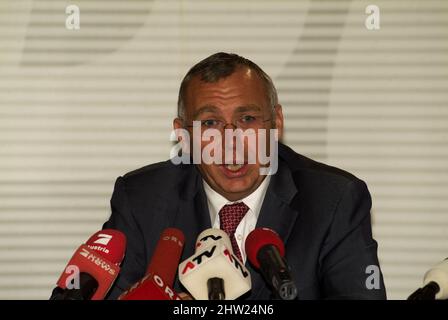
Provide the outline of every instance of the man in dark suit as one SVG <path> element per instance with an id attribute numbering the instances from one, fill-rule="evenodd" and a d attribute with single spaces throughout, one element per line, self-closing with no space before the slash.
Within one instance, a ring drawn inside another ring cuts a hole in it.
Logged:
<path id="1" fill-rule="evenodd" d="M 297 287 L 299 299 L 384 299 L 386 294 L 377 256 L 377 242 L 372 238 L 370 213 L 371 199 L 365 183 L 349 173 L 314 161 L 296 153 L 280 142 L 271 163 L 264 163 L 257 154 L 255 162 L 246 161 L 250 152 L 260 152 L 247 147 L 248 141 L 246 136 L 243 140 L 244 163 L 235 162 L 236 153 L 232 155 L 233 162 L 219 163 L 175 164 L 170 160 L 145 167 L 127 174 L 117 179 L 111 201 L 112 215 L 103 227 L 124 231 L 128 241 L 126 254 L 119 277 L 108 297 L 113 299 L 143 277 L 160 235 L 166 227 L 176 227 L 184 232 L 186 240 L 182 260 L 193 254 L 196 237 L 202 230 L 213 227 L 220 227 L 230 234 L 234 251 L 239 255 L 251 272 L 253 288 L 243 299 L 268 299 L 273 295 L 261 276 L 246 260 L 243 241 L 255 227 L 268 227 L 277 232 L 285 243 L 287 260 Z M 283 133 L 283 116 L 274 85 L 267 74 L 253 62 L 234 54 L 217 53 L 198 63 L 185 76 L 179 92 L 178 116 L 174 121 L 174 128 L 193 134 L 193 121 L 199 121 L 200 130 L 215 129 L 219 132 L 230 129 L 252 130 L 256 133 L 275 128 L 280 141 Z M 237 218 L 224 215 L 237 213 L 241 214 L 230 233 L 226 222 Z M 270 175 L 261 174 L 263 168 L 273 165 L 274 160 L 277 164 Z M 217 141 L 199 140 L 201 151 L 208 145 Z M 265 150 L 271 150 L 272 139 L 267 139 Z M 180 292 L 183 288 L 177 279 L 174 288 Z M 193 140 L 199 138 L 194 137 L 188 144 L 193 148 Z"/>

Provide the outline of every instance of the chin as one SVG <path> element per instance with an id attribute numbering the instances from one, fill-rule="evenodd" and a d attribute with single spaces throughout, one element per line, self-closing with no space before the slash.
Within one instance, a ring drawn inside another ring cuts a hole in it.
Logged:
<path id="1" fill-rule="evenodd" d="M 203 171 L 210 181 L 211 182 L 210 186 L 212 186 L 216 191 L 221 190 L 222 193 L 228 195 L 238 195 L 240 194 L 245 196 L 251 193 L 257 184 L 260 177 L 257 173 L 259 169 L 257 166 L 250 165 L 246 168 L 246 172 L 234 175 L 228 172 L 220 165 L 215 165 L 204 168 L 203 166 Z"/>
<path id="2" fill-rule="evenodd" d="M 244 179 L 237 179 L 237 181 L 221 181 L 220 185 L 222 190 L 228 194 L 243 194 L 247 193 L 247 195 L 251 192 L 253 188 L 257 181 L 257 178 L 251 178 L 247 177 Z"/>

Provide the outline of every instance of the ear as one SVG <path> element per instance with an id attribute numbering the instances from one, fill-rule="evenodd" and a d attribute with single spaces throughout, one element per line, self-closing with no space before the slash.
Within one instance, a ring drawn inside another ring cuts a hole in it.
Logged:
<path id="1" fill-rule="evenodd" d="M 173 120 L 173 128 L 176 129 L 180 129 L 184 128 L 183 123 L 183 119 L 182 119 L 178 117 Z"/>
<path id="2" fill-rule="evenodd" d="M 184 128 L 183 123 L 184 123 L 183 119 L 182 119 L 178 117 L 173 120 L 173 126 L 174 130 L 178 129 L 182 129 Z M 179 141 L 183 140 L 182 139 L 179 135 L 178 140 Z"/>
<path id="3" fill-rule="evenodd" d="M 281 141 L 283 137 L 284 121 L 282 109 L 282 105 L 278 104 L 274 107 L 275 117 L 275 123 L 276 127 L 278 130 L 278 135 L 279 141 Z"/>

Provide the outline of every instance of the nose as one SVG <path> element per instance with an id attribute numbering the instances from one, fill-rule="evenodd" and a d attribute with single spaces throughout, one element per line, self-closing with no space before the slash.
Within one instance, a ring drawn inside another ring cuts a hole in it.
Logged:
<path id="1" fill-rule="evenodd" d="M 222 139 L 223 145 L 222 143 L 223 157 L 223 163 L 232 164 L 240 163 L 244 163 L 245 159 L 245 154 L 246 144 L 244 139 L 242 136 L 238 135 L 233 136 L 232 132 L 232 137 L 228 137 L 227 134 L 224 134 Z M 223 128 L 222 132 L 224 133 L 225 129 L 237 130 L 239 127 L 233 123 L 227 123 L 221 128 Z M 228 142 L 227 139 L 233 140 Z M 228 127 L 231 126 L 231 128 Z"/>
<path id="2" fill-rule="evenodd" d="M 238 128 L 235 124 L 231 123 L 226 123 L 223 127 L 223 129 L 227 129 L 227 125 L 228 127 L 229 125 L 232 126 L 232 129 L 235 130 Z"/>

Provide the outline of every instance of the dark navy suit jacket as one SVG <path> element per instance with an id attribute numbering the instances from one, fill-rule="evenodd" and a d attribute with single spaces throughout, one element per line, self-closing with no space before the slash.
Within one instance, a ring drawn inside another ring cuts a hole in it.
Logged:
<path id="1" fill-rule="evenodd" d="M 369 266 L 379 266 L 376 241 L 372 238 L 370 209 L 371 198 L 365 183 L 347 172 L 312 160 L 296 153 L 287 146 L 279 144 L 279 165 L 277 173 L 272 176 L 257 222 L 257 227 L 267 227 L 276 231 L 285 243 L 287 260 L 298 289 L 298 299 L 386 299 L 386 294 L 382 275 L 379 271 L 376 289 L 365 284 L 374 283 Z M 173 165 L 170 160 L 162 163 L 153 164 L 129 173 L 117 179 L 111 201 L 112 214 L 103 227 L 121 230 L 127 236 L 127 249 L 121 272 L 108 297 L 113 299 L 143 277 L 155 247 L 163 230 L 168 227 L 177 227 L 185 233 L 185 244 L 182 256 L 182 261 L 194 253 L 194 244 L 197 236 L 202 230 L 212 227 L 201 176 L 195 165 Z M 269 299 L 272 293 L 260 274 L 247 262 L 252 278 L 252 290 L 242 298 L 249 299 Z M 176 279 L 175 288 L 179 292 L 184 290 Z"/>

